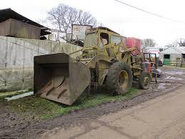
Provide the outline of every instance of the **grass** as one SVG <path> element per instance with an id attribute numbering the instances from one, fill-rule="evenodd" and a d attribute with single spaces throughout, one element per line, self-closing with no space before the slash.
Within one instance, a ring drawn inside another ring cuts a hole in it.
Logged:
<path id="1" fill-rule="evenodd" d="M 10 97 L 16 95 L 22 94 L 31 90 L 19 90 L 21 91 L 17 91 L 5 92 L 0 92 L 0 99 L 4 99 L 6 97 Z"/>
<path id="2" fill-rule="evenodd" d="M 56 103 L 50 101 L 37 96 L 33 96 L 35 95 L 23 98 L 20 99 L 7 102 L 11 107 L 12 110 L 20 114 L 25 114 L 31 116 L 29 117 L 33 116 L 38 119 L 44 119 L 41 117 L 44 117 L 46 115 L 57 116 L 61 107 Z"/>
<path id="3" fill-rule="evenodd" d="M 171 68 L 180 69 L 185 69 L 185 66 L 180 67 L 169 65 L 164 65 L 163 67 Z"/>
<path id="4" fill-rule="evenodd" d="M 100 90 L 96 93 L 89 96 L 83 95 L 71 106 L 62 105 L 36 96 L 31 96 L 12 101 L 6 102 L 11 108 L 14 111 L 21 114 L 29 114 L 29 116 L 33 116 L 39 119 L 49 119 L 55 117 L 59 115 L 65 114 L 71 111 L 76 110 L 87 108 L 99 105 L 99 104 L 108 102 L 113 101 L 115 101 L 129 99 L 136 95 L 137 93 L 137 89 L 133 88 L 131 88 L 129 92 L 126 93 L 126 95 L 120 95 L 112 96 L 104 91 L 105 90 Z"/>

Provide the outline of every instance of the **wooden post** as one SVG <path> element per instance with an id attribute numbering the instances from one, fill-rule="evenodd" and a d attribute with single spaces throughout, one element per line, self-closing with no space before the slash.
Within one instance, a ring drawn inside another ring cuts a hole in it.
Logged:
<path id="1" fill-rule="evenodd" d="M 157 72 L 155 75 L 155 82 L 157 85 Z"/>

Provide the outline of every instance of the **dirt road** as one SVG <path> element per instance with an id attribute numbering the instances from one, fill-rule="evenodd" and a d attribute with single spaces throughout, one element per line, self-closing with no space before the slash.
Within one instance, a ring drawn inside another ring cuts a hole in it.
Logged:
<path id="1" fill-rule="evenodd" d="M 158 131 L 164 132 L 162 129 L 164 128 L 169 134 L 173 138 L 179 132 L 174 132 L 175 130 L 181 132 L 183 129 L 183 120 L 180 121 L 181 126 L 178 123 L 181 118 L 180 111 L 185 111 L 183 108 L 184 104 L 183 100 L 185 100 L 183 94 L 184 93 L 178 94 L 181 92 L 171 93 L 171 91 L 176 90 L 181 86 L 185 86 L 185 69 L 164 67 L 161 69 L 163 73 L 161 77 L 158 80 L 158 84 L 152 83 L 151 87 L 147 90 L 143 90 L 137 89 L 137 95 L 125 100 L 112 101 L 105 103 L 92 107 L 71 111 L 63 115 L 57 115 L 50 119 L 37 119 L 37 114 L 41 112 L 49 112 L 52 110 L 52 106 L 49 110 L 47 107 L 41 107 L 38 109 L 35 107 L 29 107 L 29 105 L 17 105 L 21 103 L 9 103 L 1 99 L 0 100 L 0 139 L 7 139 L 11 138 L 18 139 L 33 139 L 37 138 L 40 139 L 41 137 L 46 138 L 69 138 L 70 136 L 74 138 L 99 138 L 101 139 L 105 137 L 107 138 L 111 138 L 115 137 L 119 138 L 144 138 L 151 139 L 150 135 L 155 135 L 157 139 L 161 138 L 156 135 L 162 135 Z M 33 102 L 38 105 L 36 102 L 39 100 L 35 99 L 28 98 L 20 99 L 20 102 L 28 101 Z M 17 106 L 18 110 L 23 106 L 29 110 L 18 112 L 20 111 L 15 111 L 13 106 Z M 171 130 L 176 134 L 173 137 L 171 134 Z M 180 103 L 178 108 L 173 104 Z M 176 125 L 171 127 L 173 128 L 165 128 L 170 125 Z M 173 99 L 173 97 L 177 97 L 178 99 Z M 149 108 L 153 106 L 154 104 L 155 108 Z M 168 100 L 172 94 L 172 98 Z M 159 107 L 163 110 L 158 110 Z M 169 137 L 164 136 L 164 139 Z M 170 108 L 175 109 L 171 111 Z M 138 86 L 132 86 L 136 88 Z M 183 92 L 183 89 L 180 90 Z M 143 103 L 147 101 L 147 103 Z"/>
<path id="2" fill-rule="evenodd" d="M 102 116 L 98 118 L 85 123 L 78 126 L 71 127 L 67 129 L 54 129 L 42 134 L 41 138 L 56 139 L 114 139 L 112 138 L 121 139 L 185 139 L 185 86 L 183 86 L 168 94 L 161 96 L 138 105 L 125 110 L 118 111 L 118 112 Z"/>

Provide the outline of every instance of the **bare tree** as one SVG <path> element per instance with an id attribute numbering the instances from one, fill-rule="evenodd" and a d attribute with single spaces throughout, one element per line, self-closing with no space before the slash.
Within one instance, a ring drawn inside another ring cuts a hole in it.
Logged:
<path id="1" fill-rule="evenodd" d="M 67 38 L 67 33 L 71 31 L 72 25 L 73 24 L 90 25 L 95 26 L 97 22 L 97 21 L 90 13 L 82 11 L 72 7 L 71 7 L 67 5 L 61 4 L 57 6 L 59 7 L 53 8 L 48 12 L 48 18 L 52 23 L 58 30 L 66 32 L 65 33 Z"/>
<path id="2" fill-rule="evenodd" d="M 172 44 L 168 44 L 164 46 L 168 48 L 169 47 L 175 47 L 174 43 L 170 43 Z"/>
<path id="3" fill-rule="evenodd" d="M 147 47 L 155 47 L 156 43 L 153 39 L 145 39 L 143 40 L 142 41 L 142 50 L 145 51 L 147 50 Z"/>
<path id="4" fill-rule="evenodd" d="M 175 41 L 179 46 L 184 47 L 185 47 L 185 39 L 181 38 L 182 39 L 177 39 L 179 40 Z"/>
<path id="5" fill-rule="evenodd" d="M 183 47 L 185 47 L 185 39 L 181 38 L 179 39 L 178 39 L 174 41 L 173 42 L 166 45 L 165 47 L 180 47 L 178 46 Z"/>
<path id="6" fill-rule="evenodd" d="M 154 40 L 152 39 L 145 39 L 142 41 L 142 45 L 148 47 L 154 47 L 156 44 Z"/>

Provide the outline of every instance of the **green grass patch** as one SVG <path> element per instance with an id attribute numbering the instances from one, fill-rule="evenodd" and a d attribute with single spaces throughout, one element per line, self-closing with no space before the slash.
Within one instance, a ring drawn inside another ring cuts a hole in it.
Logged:
<path id="1" fill-rule="evenodd" d="M 37 96 L 32 95 L 34 96 L 31 96 L 14 100 L 7 102 L 7 104 L 11 106 L 12 110 L 20 114 L 24 114 L 28 115 L 29 113 L 30 117 L 33 116 L 38 119 L 42 119 L 42 116 L 49 115 L 55 116 L 58 115 L 59 111 L 62 108 L 58 104 L 45 99 Z"/>
<path id="2" fill-rule="evenodd" d="M 0 92 L 0 99 L 4 99 L 5 97 L 9 97 L 21 94 L 25 93 L 31 90 L 19 90 L 21 91 L 17 91 L 5 92 Z"/>
<path id="3" fill-rule="evenodd" d="M 13 100 L 6 103 L 10 106 L 11 106 L 12 110 L 17 111 L 15 112 L 23 114 L 25 113 L 29 113 L 31 117 L 32 116 L 33 116 L 39 119 L 49 119 L 59 115 L 65 114 L 71 111 L 76 110 L 82 109 L 99 105 L 99 104 L 108 102 L 113 101 L 115 101 L 129 99 L 136 95 L 137 93 L 137 89 L 133 88 L 131 88 L 129 92 L 128 92 L 124 95 L 118 95 L 112 96 L 108 93 L 103 90 L 100 89 L 98 92 L 87 97 L 87 95 L 82 95 L 72 106 L 68 106 L 60 104 L 44 99 L 40 97 L 35 96 L 31 96 L 23 98 L 17 100 Z"/>
<path id="4" fill-rule="evenodd" d="M 163 67 L 167 68 L 180 69 L 185 69 L 185 66 L 180 67 L 169 65 L 163 65 Z"/>

